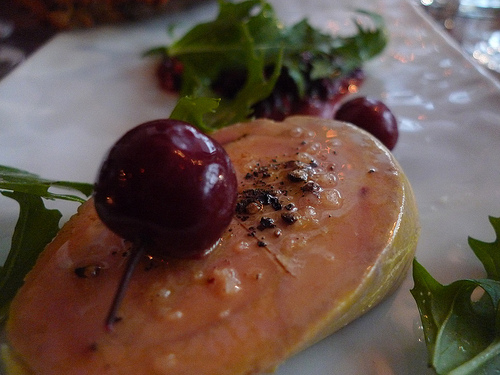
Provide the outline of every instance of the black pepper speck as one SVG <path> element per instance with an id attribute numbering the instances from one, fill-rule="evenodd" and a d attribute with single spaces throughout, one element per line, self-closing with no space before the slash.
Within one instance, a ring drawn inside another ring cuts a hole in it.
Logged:
<path id="1" fill-rule="evenodd" d="M 281 214 L 281 217 L 284 222 L 288 224 L 292 224 L 296 222 L 297 220 L 296 216 L 291 213 L 286 212 Z"/>
<path id="2" fill-rule="evenodd" d="M 260 221 L 259 226 L 257 227 L 259 230 L 263 230 L 272 228 L 276 227 L 276 225 L 273 219 L 269 217 L 262 217 Z"/>

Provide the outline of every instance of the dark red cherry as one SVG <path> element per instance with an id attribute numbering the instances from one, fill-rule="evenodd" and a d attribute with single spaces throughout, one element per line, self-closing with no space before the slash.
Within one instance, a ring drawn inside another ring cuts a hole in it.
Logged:
<path id="1" fill-rule="evenodd" d="M 237 191 L 237 184 L 234 170 L 230 159 L 221 145 L 189 124 L 176 120 L 167 119 L 148 122 L 133 128 L 115 143 L 103 163 L 95 185 L 94 199 L 97 212 L 102 221 L 114 232 L 131 241 L 141 240 L 145 245 L 148 255 L 163 257 L 192 257 L 202 254 L 214 244 L 228 225 L 234 213 Z"/>
<path id="2" fill-rule="evenodd" d="M 202 256 L 212 248 L 231 221 L 235 210 L 237 191 L 236 176 L 230 159 L 220 144 L 191 125 L 181 121 L 168 119 L 147 122 L 132 129 L 116 142 L 103 162 L 95 184 L 94 197 L 95 207 L 99 217 L 114 232 L 133 243 L 129 259 L 106 321 L 107 328 L 111 329 L 116 319 L 116 313 L 137 263 L 144 254 L 161 258 L 190 258 Z"/>
<path id="3" fill-rule="evenodd" d="M 377 138 L 390 150 L 394 148 L 398 139 L 398 130 L 397 121 L 395 117 L 388 107 L 381 101 L 365 97 L 359 97 L 343 103 L 335 114 L 334 118 L 341 121 L 349 122 L 369 132 Z"/>

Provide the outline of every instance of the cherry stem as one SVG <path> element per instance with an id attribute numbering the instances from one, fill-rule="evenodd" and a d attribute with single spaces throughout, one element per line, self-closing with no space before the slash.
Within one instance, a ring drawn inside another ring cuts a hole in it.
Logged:
<path id="1" fill-rule="evenodd" d="M 118 309 L 122 301 L 130 281 L 132 275 L 139 261 L 142 257 L 144 253 L 144 247 L 142 241 L 135 241 L 131 250 L 129 258 L 126 267 L 119 284 L 118 289 L 116 293 L 105 322 L 105 326 L 108 331 L 112 330 L 114 325 L 117 321 L 117 315 Z"/>

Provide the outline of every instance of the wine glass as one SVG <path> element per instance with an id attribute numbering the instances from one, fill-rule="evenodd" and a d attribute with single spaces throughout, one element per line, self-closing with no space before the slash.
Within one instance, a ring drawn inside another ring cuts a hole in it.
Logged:
<path id="1" fill-rule="evenodd" d="M 456 25 L 461 27 L 456 27 L 456 33 L 455 37 L 460 41 L 465 51 L 469 53 L 478 63 L 496 72 L 500 73 L 500 0 L 460 0 L 459 8 L 455 20 Z"/>

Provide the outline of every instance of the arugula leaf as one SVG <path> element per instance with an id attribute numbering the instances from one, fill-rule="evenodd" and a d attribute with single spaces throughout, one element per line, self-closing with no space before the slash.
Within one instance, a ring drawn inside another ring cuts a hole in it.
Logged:
<path id="1" fill-rule="evenodd" d="M 62 216 L 58 210 L 51 210 L 45 209 L 42 199 L 35 195 L 17 192 L 2 192 L 3 195 L 16 200 L 20 206 L 20 213 L 13 236 L 12 241 L 11 249 L 5 263 L 0 269 L 0 323 L 6 319 L 8 310 L 9 303 L 15 295 L 18 289 L 23 283 L 24 276 L 34 265 L 40 253 L 56 234 L 59 229 L 59 221 Z"/>
<path id="2" fill-rule="evenodd" d="M 413 264 L 413 277 L 415 285 L 411 292 L 416 301 L 419 310 L 429 357 L 429 364 L 440 374 L 464 375 L 469 374 L 487 374 L 496 373 L 500 367 L 500 273 L 500 218 L 489 217 L 490 221 L 495 231 L 497 237 L 494 242 L 488 243 L 469 237 L 469 244 L 486 269 L 488 278 L 459 280 L 445 286 L 436 281 L 416 259 Z M 483 295 L 477 297 L 478 293 Z"/>
<path id="3" fill-rule="evenodd" d="M 233 99 L 225 98 L 217 112 L 212 117 L 206 116 L 206 130 L 214 130 L 232 123 L 245 120 L 251 113 L 251 106 L 270 95 L 279 76 L 281 69 L 281 45 L 265 48 L 259 48 L 255 45 L 261 40 L 268 38 L 275 39 L 278 32 L 277 21 L 270 5 L 260 0 L 249 0 L 236 4 L 220 1 L 220 12 L 218 17 L 212 22 L 197 25 L 182 38 L 165 49 L 167 55 L 174 56 L 180 60 L 184 66 L 183 83 L 180 94 L 186 96 L 214 97 L 219 96 L 212 90 L 211 85 L 223 71 L 234 68 L 247 70 L 247 79 L 245 84 Z M 270 63 L 276 66 L 273 73 L 268 79 L 265 74 L 265 66 Z M 260 12 L 252 17 L 251 12 L 258 5 L 262 5 Z"/>
<path id="4" fill-rule="evenodd" d="M 189 123 L 199 128 L 204 131 L 209 131 L 211 130 L 207 125 L 204 116 L 208 113 L 214 113 L 219 105 L 220 99 L 201 97 L 203 98 L 194 98 L 187 96 L 179 99 L 170 116 L 171 119 L 181 120 Z"/>
<path id="5" fill-rule="evenodd" d="M 153 47 L 145 54 L 165 56 L 179 60 L 183 66 L 181 96 L 217 97 L 212 88 L 223 72 L 246 72 L 246 83 L 234 98 L 225 98 L 215 116 L 208 120 L 210 128 L 214 129 L 247 119 L 252 113 L 252 106 L 268 97 L 272 92 L 280 74 L 286 72 L 293 80 L 301 97 L 305 94 L 306 83 L 323 78 L 334 78 L 350 72 L 378 54 L 386 47 L 387 35 L 382 17 L 373 13 L 359 10 L 358 13 L 367 17 L 372 21 L 374 27 L 363 27 L 361 23 L 356 21 L 357 33 L 349 37 L 336 36 L 316 30 L 305 19 L 289 27 L 282 24 L 271 5 L 263 0 L 248 0 L 236 3 L 225 0 L 219 0 L 219 13 L 215 20 L 196 25 L 183 36 L 168 46 Z"/>
<path id="6" fill-rule="evenodd" d="M 24 278 L 34 265 L 40 253 L 53 238 L 59 230 L 59 223 L 62 215 L 58 210 L 45 208 L 44 199 L 53 200 L 58 199 L 82 203 L 85 199 L 77 195 L 55 193 L 48 190 L 52 187 L 75 190 L 88 197 L 92 192 L 93 188 L 91 184 L 63 181 L 54 181 L 41 178 L 34 174 L 18 169 L 0 165 L 0 193 L 4 196 L 13 199 L 18 203 L 20 208 L 19 215 L 12 238 L 11 247 L 4 265 L 0 267 L 0 325 L 4 323 L 7 316 L 10 303 L 19 288 L 23 283 Z"/>
<path id="7" fill-rule="evenodd" d="M 86 196 L 90 196 L 94 187 L 90 184 L 74 182 L 49 180 L 41 178 L 37 175 L 26 171 L 6 166 L 0 165 L 0 191 L 14 191 L 28 193 L 48 199 L 60 199 L 79 202 L 83 202 L 85 200 L 80 197 L 75 195 L 59 194 L 53 193 L 48 190 L 52 187 L 58 188 L 64 188 L 81 192 Z"/>
<path id="8" fill-rule="evenodd" d="M 469 245 L 480 260 L 485 268 L 488 278 L 500 281 L 500 218 L 490 217 L 489 219 L 494 229 L 497 240 L 491 243 L 486 243 L 469 237 L 468 240 Z"/>

